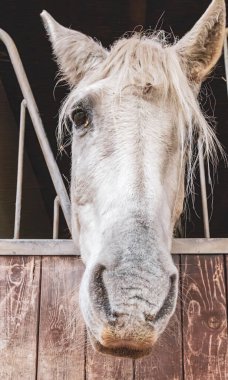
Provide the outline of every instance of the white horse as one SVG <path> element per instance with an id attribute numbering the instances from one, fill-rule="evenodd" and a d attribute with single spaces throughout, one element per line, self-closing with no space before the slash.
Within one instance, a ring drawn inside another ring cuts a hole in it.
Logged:
<path id="1" fill-rule="evenodd" d="M 72 233 L 75 244 L 79 247 L 86 268 L 80 289 L 80 305 L 93 346 L 101 352 L 119 356 L 139 357 L 149 353 L 153 345 L 166 327 L 175 309 L 178 290 L 178 272 L 170 255 L 173 231 L 182 211 L 185 194 L 185 173 L 187 173 L 187 186 L 191 189 L 194 168 L 197 160 L 196 149 L 196 139 L 200 136 L 206 158 L 215 159 L 218 142 L 213 131 L 206 121 L 200 109 L 197 98 L 201 84 L 216 63 L 221 54 L 225 32 L 225 0 L 214 0 L 193 29 L 173 45 L 169 46 L 162 33 L 147 34 L 135 33 L 130 37 L 119 39 L 108 51 L 92 39 L 79 32 L 60 26 L 45 10 L 42 15 L 63 78 L 70 84 L 71 92 L 60 110 L 59 137 L 61 145 L 64 132 L 68 132 L 72 138 L 71 198 L 72 210 Z"/>

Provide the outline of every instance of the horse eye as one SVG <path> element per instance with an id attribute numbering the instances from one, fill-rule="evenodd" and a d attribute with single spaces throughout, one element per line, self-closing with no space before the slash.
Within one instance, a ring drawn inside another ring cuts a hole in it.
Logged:
<path id="1" fill-rule="evenodd" d="M 76 127 L 77 128 L 87 128 L 90 123 L 90 119 L 88 114 L 85 110 L 81 108 L 77 108 L 73 113 L 72 116 L 72 120 Z"/>

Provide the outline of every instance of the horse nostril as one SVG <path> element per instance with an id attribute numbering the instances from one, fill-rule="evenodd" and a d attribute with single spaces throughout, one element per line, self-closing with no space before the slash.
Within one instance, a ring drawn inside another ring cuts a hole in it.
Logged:
<path id="1" fill-rule="evenodd" d="M 100 287 L 101 283 L 103 283 L 103 279 L 102 277 L 103 273 L 106 268 L 102 265 L 98 265 L 100 264 L 96 265 L 96 266 L 93 271 L 93 278 L 94 284 L 98 287 Z"/>
<path id="2" fill-rule="evenodd" d="M 92 279 L 91 277 L 90 290 L 95 305 L 99 305 L 99 308 L 103 309 L 104 313 L 109 317 L 111 313 L 109 301 L 107 292 L 103 279 L 103 273 L 106 269 L 105 266 L 101 265 L 97 265 L 94 269 Z"/>
<path id="3" fill-rule="evenodd" d="M 144 314 L 145 320 L 147 322 L 149 322 L 154 323 L 166 316 L 168 316 L 173 309 L 175 302 L 175 290 L 178 277 L 177 274 L 174 274 L 170 276 L 170 285 L 168 293 L 164 301 L 163 305 L 159 311 L 155 314 Z"/>
<path id="4" fill-rule="evenodd" d="M 174 274 L 170 276 L 170 283 L 171 287 L 174 286 L 177 280 L 177 276 L 178 275 Z"/>

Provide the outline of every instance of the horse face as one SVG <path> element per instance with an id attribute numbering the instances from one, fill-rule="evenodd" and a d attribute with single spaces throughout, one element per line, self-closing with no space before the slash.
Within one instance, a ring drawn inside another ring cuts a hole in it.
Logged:
<path id="1" fill-rule="evenodd" d="M 225 4 L 223 0 L 215 0 L 193 29 L 175 45 L 170 47 L 155 36 L 136 35 L 119 41 L 108 51 L 87 36 L 60 26 L 46 12 L 42 14 L 62 73 L 73 89 L 63 106 L 60 118 L 60 135 L 62 131 L 62 121 L 65 121 L 72 137 L 71 201 L 72 205 L 72 235 L 75 243 L 79 248 L 86 268 L 82 281 L 80 293 L 81 308 L 93 346 L 101 352 L 122 356 L 139 357 L 148 353 L 165 328 L 174 312 L 177 298 L 178 274 L 171 257 L 171 242 L 174 227 L 182 211 L 184 195 L 184 176 L 186 165 L 192 179 L 191 159 L 194 154 L 194 134 L 200 134 L 205 146 L 205 153 L 210 155 L 214 148 L 213 134 L 203 117 L 197 102 L 197 94 L 200 84 L 221 55 L 225 26 Z"/>
<path id="2" fill-rule="evenodd" d="M 86 270 L 81 284 L 80 303 L 84 318 L 97 348 L 119 354 L 137 356 L 149 350 L 159 335 L 163 331 L 175 309 L 177 294 L 178 273 L 170 254 L 174 220 L 177 210 L 175 206 L 183 202 L 183 195 L 180 191 L 183 187 L 183 181 L 180 182 L 180 169 L 175 163 L 180 153 L 170 113 L 161 109 L 151 100 L 141 98 L 135 94 L 123 93 L 121 99 L 111 91 L 103 90 L 103 102 L 88 100 L 79 103 L 80 110 L 86 113 L 91 125 L 87 125 L 85 135 L 79 137 L 82 132 L 76 128 L 73 133 L 72 152 L 72 173 L 71 192 L 73 228 L 78 228 L 79 244 L 82 257 L 86 265 Z"/>

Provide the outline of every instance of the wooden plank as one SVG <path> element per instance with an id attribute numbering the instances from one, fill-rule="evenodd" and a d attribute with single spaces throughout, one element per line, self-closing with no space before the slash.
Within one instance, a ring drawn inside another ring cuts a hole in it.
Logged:
<path id="1" fill-rule="evenodd" d="M 42 273 L 41 296 L 39 336 L 38 363 L 38 379 L 47 380 L 57 379 L 72 380 L 84 380 L 85 333 L 84 324 L 79 308 L 78 299 L 78 294 L 81 277 L 85 268 L 79 258 L 72 258 L 46 257 L 42 259 Z"/>
<path id="2" fill-rule="evenodd" d="M 135 380 L 147 380 L 151 379 L 156 380 L 182 380 L 182 341 L 181 318 L 181 312 L 180 295 L 179 295 L 176 312 L 167 328 L 154 347 L 153 353 L 147 357 L 136 361 L 135 366 Z M 180 258 L 179 256 L 174 256 L 174 261 L 177 266 L 179 266 Z"/>
<path id="3" fill-rule="evenodd" d="M 228 253 L 225 257 L 226 272 L 226 278 L 227 292 L 227 305 L 228 303 Z M 227 309 L 228 311 L 228 308 Z"/>
<path id="4" fill-rule="evenodd" d="M 226 267 L 226 271 L 225 269 L 226 275 L 226 305 L 227 319 L 228 321 L 228 254 L 224 256 L 224 264 Z M 225 360 L 225 373 L 228 373 L 228 341 L 227 343 L 227 350 Z M 227 326 L 227 332 L 228 330 L 228 324 Z M 227 334 L 228 336 L 228 333 Z"/>
<path id="5" fill-rule="evenodd" d="M 133 380 L 133 360 L 129 359 L 124 359 L 101 354 L 97 352 L 95 352 L 88 340 L 87 348 L 86 363 L 86 380 L 99 380 L 103 379 L 112 380 L 122 379 L 127 380 Z"/>
<path id="6" fill-rule="evenodd" d="M 192 255 L 198 254 L 196 255 L 219 254 L 224 254 L 228 252 L 228 239 L 226 238 L 215 238 L 207 239 L 193 238 L 187 239 L 183 238 L 185 239 L 173 239 L 172 253 Z"/>
<path id="7" fill-rule="evenodd" d="M 17 255 L 31 255 L 31 251 L 34 256 L 42 254 L 42 256 L 75 256 L 80 254 L 76 250 L 73 241 L 69 239 L 65 240 L 57 239 L 56 240 L 52 239 L 8 239 L 0 239 L 0 256 L 3 255 L 5 256 L 10 255 L 14 256 Z"/>
<path id="8" fill-rule="evenodd" d="M 0 379 L 5 380 L 31 380 L 35 379 L 36 373 L 36 359 L 38 316 L 39 292 L 40 270 L 40 258 L 28 257 L 16 257 L 10 258 L 0 257 Z"/>
<path id="9" fill-rule="evenodd" d="M 183 319 L 184 367 L 186 379 L 191 380 L 224 380 L 228 378 L 228 365 L 227 350 L 228 346 L 227 329 L 227 310 L 224 271 L 224 261 L 223 256 L 212 256 L 208 257 L 190 256 L 185 256 L 182 258 L 183 266 L 183 276 L 182 280 L 183 286 Z"/>
<path id="10" fill-rule="evenodd" d="M 6 239 L 0 239 L 0 255 L 6 256 L 11 255 L 13 256 L 18 255 L 31 255 L 31 251 L 34 256 L 42 254 L 44 256 L 78 256 L 81 254 L 76 249 L 72 240 L 70 239 Z M 173 243 L 172 252 L 173 255 L 184 254 L 199 255 L 226 254 L 228 250 L 228 238 L 215 238 L 211 239 L 174 239 Z"/>

